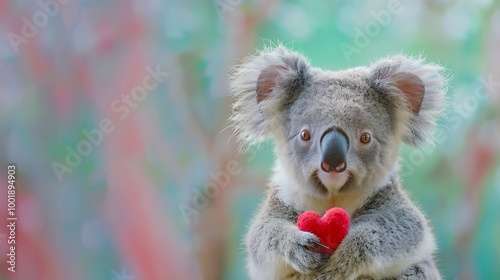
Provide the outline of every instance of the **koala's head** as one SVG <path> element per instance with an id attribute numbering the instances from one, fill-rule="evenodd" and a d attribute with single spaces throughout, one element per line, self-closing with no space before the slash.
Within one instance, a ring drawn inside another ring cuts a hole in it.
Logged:
<path id="1" fill-rule="evenodd" d="M 247 59 L 233 70 L 231 92 L 234 98 L 232 122 L 242 143 L 251 144 L 270 138 L 275 140 L 278 169 L 294 180 L 303 192 L 314 196 L 323 197 L 338 193 L 346 193 L 362 191 L 383 183 L 396 168 L 400 141 L 417 146 L 431 141 L 436 116 L 442 111 L 444 104 L 445 79 L 441 73 L 443 69 L 438 65 L 424 64 L 422 60 L 398 55 L 381 60 L 369 66 L 334 72 L 311 67 L 304 57 L 281 46 L 271 49 L 267 49 Z"/>

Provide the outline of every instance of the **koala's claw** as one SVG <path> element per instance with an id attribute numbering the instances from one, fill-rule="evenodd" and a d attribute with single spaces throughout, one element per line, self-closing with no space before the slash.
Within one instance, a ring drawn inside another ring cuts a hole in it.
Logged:
<path id="1" fill-rule="evenodd" d="M 296 235 L 296 240 L 299 245 L 313 247 L 317 247 L 317 243 L 318 245 L 320 243 L 319 238 L 315 235 L 311 233 L 297 230 Z"/>
<path id="2" fill-rule="evenodd" d="M 289 252 L 288 257 L 291 265 L 298 271 L 305 274 L 316 272 L 329 260 L 329 256 L 318 252 L 318 245 L 319 241 L 318 237 L 313 234 L 306 232 L 298 231 L 296 238 L 296 244 L 292 246 Z"/>

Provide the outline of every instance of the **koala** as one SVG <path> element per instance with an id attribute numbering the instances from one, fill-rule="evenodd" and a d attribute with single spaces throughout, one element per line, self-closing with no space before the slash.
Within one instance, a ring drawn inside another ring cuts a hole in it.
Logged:
<path id="1" fill-rule="evenodd" d="M 230 74 L 230 90 L 233 100 L 233 112 L 230 121 L 243 148 L 267 139 L 273 139 L 275 144 L 275 159 L 274 171 L 269 183 L 267 196 L 250 225 L 245 240 L 248 256 L 248 272 L 251 279 L 442 279 L 433 258 L 436 248 L 435 240 L 428 221 L 403 190 L 398 175 L 398 152 L 401 141 L 415 147 L 432 143 L 432 133 L 436 120 L 444 110 L 447 79 L 443 66 L 425 63 L 423 59 L 397 55 L 382 59 L 367 67 L 360 67 L 339 71 L 331 71 L 312 67 L 306 57 L 281 45 L 266 48 L 234 67 Z M 330 257 L 311 249 L 319 246 L 319 239 L 314 234 L 301 231 L 296 226 L 298 216 L 307 209 L 321 214 L 333 207 L 342 207 L 351 216 L 351 225 L 348 233 L 336 251 Z"/>

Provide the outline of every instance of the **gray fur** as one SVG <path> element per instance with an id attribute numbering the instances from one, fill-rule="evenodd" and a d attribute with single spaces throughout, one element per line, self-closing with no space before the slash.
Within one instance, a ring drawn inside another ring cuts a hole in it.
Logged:
<path id="1" fill-rule="evenodd" d="M 442 67 L 426 63 L 422 60 L 398 55 L 381 60 L 368 67 L 361 67 L 335 72 L 311 67 L 304 57 L 281 46 L 268 48 L 248 58 L 232 72 L 231 91 L 234 97 L 232 123 L 243 145 L 256 143 L 268 138 L 275 140 L 276 162 L 268 196 L 251 224 L 246 239 L 249 257 L 248 268 L 251 279 L 440 279 L 440 275 L 434 264 L 433 255 L 435 248 L 434 237 L 424 216 L 405 195 L 397 177 L 399 142 L 404 141 L 415 146 L 432 142 L 431 132 L 435 126 L 435 119 L 443 109 L 446 80 L 442 74 Z M 298 214 L 310 209 L 321 214 L 331 207 L 343 207 L 352 216 L 350 232 L 334 254 L 328 258 L 305 248 L 319 239 L 312 234 L 299 231 L 296 225 Z M 333 178 L 319 169 L 321 149 L 319 142 L 322 133 L 332 127 L 342 130 L 348 138 L 347 170 Z M 373 140 L 367 146 L 358 141 L 361 132 L 370 132 Z M 311 130 L 311 140 L 306 142 L 300 140 L 300 131 L 305 128 Z"/>

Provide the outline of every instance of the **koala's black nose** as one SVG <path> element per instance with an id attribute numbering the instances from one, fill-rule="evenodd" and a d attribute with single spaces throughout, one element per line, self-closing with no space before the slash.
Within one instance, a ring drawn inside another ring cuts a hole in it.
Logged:
<path id="1" fill-rule="evenodd" d="M 325 172 L 329 173 L 333 171 L 340 173 L 346 170 L 347 164 L 347 153 L 349 145 L 346 135 L 342 132 L 336 129 L 331 130 L 327 130 L 323 135 L 320 141 L 322 155 L 321 160 L 321 169 Z"/>

